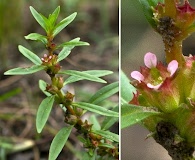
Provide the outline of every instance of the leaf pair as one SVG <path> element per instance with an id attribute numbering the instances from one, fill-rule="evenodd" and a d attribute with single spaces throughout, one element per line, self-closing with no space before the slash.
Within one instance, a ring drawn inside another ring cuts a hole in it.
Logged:
<path id="1" fill-rule="evenodd" d="M 24 68 L 20 68 L 22 67 L 12 69 L 5 72 L 4 74 L 7 75 L 20 75 L 31 74 L 45 69 L 45 66 L 40 65 L 42 64 L 42 63 L 41 59 L 34 53 L 24 47 L 20 45 L 19 44 L 18 48 L 21 53 L 32 62 L 35 64 L 36 65 L 34 65 L 30 67 Z"/>
<path id="2" fill-rule="evenodd" d="M 60 11 L 60 7 L 59 6 L 55 9 L 53 13 L 48 16 L 50 17 L 47 18 L 41 14 L 36 11 L 32 6 L 30 6 L 30 10 L 33 16 L 36 20 L 46 32 L 47 36 L 42 35 L 37 33 L 32 33 L 24 37 L 27 39 L 38 41 L 40 41 L 46 45 L 48 42 L 47 38 L 49 37 L 53 39 L 57 34 L 61 31 L 69 24 L 74 20 L 77 14 L 76 12 L 74 13 L 62 20 L 57 24 L 56 25 L 56 21 L 58 17 Z M 78 37 L 77 39 L 67 42 L 65 42 L 59 45 L 54 49 L 57 49 L 62 48 L 66 46 L 70 46 L 70 50 L 76 46 L 90 45 L 88 43 L 79 41 Z"/>
<path id="3" fill-rule="evenodd" d="M 72 14 L 58 23 L 57 25 L 56 22 L 56 21 L 58 17 L 60 11 L 60 7 L 59 6 L 55 9 L 53 13 L 49 15 L 49 17 L 47 18 L 41 14 L 36 11 L 32 6 L 30 6 L 30 10 L 33 16 L 36 20 L 46 32 L 48 36 L 49 35 L 54 37 L 53 38 L 63 29 L 70 23 L 73 21 L 76 16 L 77 13 L 76 12 Z"/>

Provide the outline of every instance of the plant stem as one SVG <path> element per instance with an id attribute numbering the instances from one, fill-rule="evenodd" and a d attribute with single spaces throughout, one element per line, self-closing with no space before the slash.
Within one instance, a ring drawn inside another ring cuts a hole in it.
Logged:
<path id="1" fill-rule="evenodd" d="M 154 136 L 154 140 L 155 138 L 156 142 L 163 146 L 168 152 L 170 156 L 171 156 L 173 160 L 194 160 L 195 158 L 193 157 L 194 147 L 189 145 L 188 142 L 184 141 L 177 141 L 176 138 L 179 134 L 179 132 L 177 128 L 172 124 L 168 122 L 162 121 L 158 123 L 156 127 L 156 131 L 157 131 L 155 135 Z"/>

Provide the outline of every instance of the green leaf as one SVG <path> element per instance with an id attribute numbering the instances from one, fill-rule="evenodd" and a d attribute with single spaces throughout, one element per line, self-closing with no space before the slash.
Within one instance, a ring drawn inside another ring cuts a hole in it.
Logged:
<path id="1" fill-rule="evenodd" d="M 49 151 L 49 160 L 56 160 L 58 156 L 63 148 L 72 130 L 73 126 L 68 126 L 70 127 L 65 127 L 60 130 L 54 138 L 51 144 Z"/>
<path id="2" fill-rule="evenodd" d="M 42 63 L 41 59 L 34 53 L 29 50 L 26 48 L 20 45 L 19 44 L 18 48 L 21 53 L 32 62 L 36 65 L 41 65 Z"/>
<path id="3" fill-rule="evenodd" d="M 43 93 L 47 96 L 51 96 L 52 95 L 48 92 L 46 90 L 47 83 L 45 81 L 41 80 L 39 80 L 39 87 Z"/>
<path id="4" fill-rule="evenodd" d="M 111 132 L 110 131 L 96 130 L 92 130 L 93 133 L 100 135 L 103 137 L 105 137 L 107 139 L 117 142 L 119 142 L 119 135 Z"/>
<path id="5" fill-rule="evenodd" d="M 116 117 L 105 117 L 104 120 L 101 125 L 101 129 L 104 130 L 108 130 L 112 125 L 118 121 L 120 120 Z M 112 111 L 119 112 L 119 106 L 118 106 L 114 108 L 113 107 Z"/>
<path id="6" fill-rule="evenodd" d="M 76 46 L 80 46 L 89 45 L 89 43 L 81 41 L 77 42 L 73 42 L 69 41 L 70 42 L 65 42 L 57 46 L 56 49 L 68 46 L 72 46 L 75 47 Z"/>
<path id="7" fill-rule="evenodd" d="M 26 36 L 25 35 L 25 39 L 33 40 L 37 41 L 41 41 L 42 43 L 47 44 L 47 40 L 46 36 L 41 35 L 41 34 L 36 33 L 32 33 L 30 34 Z"/>
<path id="8" fill-rule="evenodd" d="M 156 24 L 153 18 L 153 14 L 152 7 L 155 7 L 156 6 L 158 2 L 162 2 L 165 0 L 139 0 L 140 4 L 141 3 L 143 9 L 144 15 L 145 13 L 146 18 L 150 25 L 154 28 L 156 28 Z"/>
<path id="9" fill-rule="evenodd" d="M 112 71 L 104 70 L 89 70 L 87 71 L 81 71 L 83 72 L 94 76 L 99 77 L 105 76 L 114 73 Z M 64 81 L 64 85 L 75 82 L 82 80 L 84 80 L 84 78 L 79 77 L 75 76 L 71 76 Z"/>
<path id="10" fill-rule="evenodd" d="M 101 143 L 97 146 L 101 147 L 99 146 L 103 147 L 110 148 L 114 149 L 116 147 L 111 144 L 105 143 Z"/>
<path id="11" fill-rule="evenodd" d="M 21 67 L 17 68 L 11 69 L 5 72 L 4 75 L 22 75 L 31 74 L 42 70 L 45 69 L 45 66 L 39 65 L 35 65 L 33 66 L 32 66 L 28 68 L 19 68 Z"/>
<path id="12" fill-rule="evenodd" d="M 95 115 L 91 115 L 89 119 L 89 121 L 92 125 L 93 123 L 92 129 L 95 130 L 100 130 L 101 128 L 101 127 L 97 118 Z"/>
<path id="13" fill-rule="evenodd" d="M 58 23 L 55 27 L 53 31 L 53 35 L 54 37 L 63 29 L 69 24 L 73 21 L 77 14 L 76 12 L 72 14 Z"/>
<path id="14" fill-rule="evenodd" d="M 36 124 L 37 132 L 40 133 L 41 133 L 42 130 L 45 125 L 51 111 L 55 98 L 54 94 L 53 96 L 50 96 L 44 99 L 39 106 L 37 113 L 36 120 Z"/>
<path id="15" fill-rule="evenodd" d="M 65 74 L 79 77 L 80 78 L 87 79 L 85 80 L 93 81 L 101 83 L 108 83 L 106 81 L 102 79 L 97 77 L 84 72 L 72 70 L 68 70 L 64 71 L 60 71 L 59 74 Z"/>
<path id="16" fill-rule="evenodd" d="M 142 106 L 138 106 L 127 104 L 125 104 L 121 106 L 121 128 L 125 128 L 129 126 L 133 125 L 151 116 L 158 115 L 162 114 L 160 112 L 150 111 L 145 111 L 143 107 Z"/>
<path id="17" fill-rule="evenodd" d="M 130 83 L 129 79 L 127 77 L 124 73 L 125 72 L 121 71 L 121 103 L 124 104 L 122 103 L 127 103 L 131 100 L 133 96 L 133 92 L 137 91 L 136 90 Z"/>
<path id="18" fill-rule="evenodd" d="M 98 91 L 90 98 L 89 103 L 97 104 L 101 102 L 109 97 L 113 95 L 119 91 L 119 84 L 118 82 L 114 82 L 114 83 L 108 85 L 102 88 Z"/>
<path id="19" fill-rule="evenodd" d="M 47 18 L 42 15 L 35 10 L 32 6 L 30 6 L 30 10 L 33 16 L 36 20 L 42 27 L 47 33 L 48 31 L 48 23 L 47 25 L 48 21 L 47 23 Z"/>
<path id="20" fill-rule="evenodd" d="M 50 14 L 48 18 L 52 26 L 53 28 L 55 24 L 59 14 L 60 10 L 60 6 L 58 6 L 54 11 L 52 14 Z"/>
<path id="21" fill-rule="evenodd" d="M 79 107 L 86 110 L 96 113 L 100 114 L 101 115 L 116 117 L 120 116 L 119 115 L 118 113 L 107 109 L 100 106 L 88 103 L 82 102 L 79 102 L 71 104 L 74 106 Z"/>
<path id="22" fill-rule="evenodd" d="M 57 62 L 59 62 L 64 59 L 71 53 L 71 49 L 72 49 L 76 46 L 65 46 L 67 47 L 63 47 L 63 48 L 59 54 L 58 57 Z M 76 38 L 70 41 L 71 42 L 79 42 L 80 38 Z"/>

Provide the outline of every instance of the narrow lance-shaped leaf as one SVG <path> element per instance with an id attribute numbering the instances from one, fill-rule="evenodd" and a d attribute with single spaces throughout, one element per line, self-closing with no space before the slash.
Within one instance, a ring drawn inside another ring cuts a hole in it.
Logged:
<path id="1" fill-rule="evenodd" d="M 92 129 L 95 130 L 100 130 L 101 128 L 99 121 L 95 115 L 91 115 L 89 119 L 89 121 L 92 125 L 93 123 Z"/>
<path id="2" fill-rule="evenodd" d="M 65 46 L 67 47 L 63 47 L 63 48 L 60 52 L 58 56 L 57 62 L 59 62 L 64 59 L 71 53 L 71 49 L 72 49 L 76 46 Z M 71 42 L 79 42 L 80 38 L 76 38 L 70 41 Z"/>
<path id="3" fill-rule="evenodd" d="M 118 113 L 107 109 L 97 105 L 83 102 L 76 102 L 78 103 L 74 103 L 71 105 L 78 107 L 92 112 L 97 113 L 101 115 L 108 116 L 118 117 L 119 115 Z"/>
<path id="4" fill-rule="evenodd" d="M 119 135 L 111 132 L 110 131 L 96 130 L 92 130 L 93 133 L 98 134 L 106 138 L 107 139 L 117 142 L 119 142 Z"/>
<path id="5" fill-rule="evenodd" d="M 55 98 L 54 94 L 53 96 L 50 96 L 44 99 L 41 103 L 38 109 L 36 119 L 36 124 L 37 132 L 40 133 L 41 133 L 42 130 L 45 125 L 51 111 Z"/>
<path id="6" fill-rule="evenodd" d="M 101 129 L 104 130 L 108 130 L 115 122 L 119 121 L 119 118 L 115 117 L 105 117 L 104 120 L 101 125 Z M 116 107 L 112 109 L 112 111 L 119 112 L 119 106 L 116 106 Z"/>
<path id="7" fill-rule="evenodd" d="M 118 82 L 114 82 L 114 83 L 108 85 L 102 88 L 98 91 L 90 98 L 89 103 L 97 104 L 101 102 L 109 97 L 113 95 L 119 91 L 119 84 Z"/>
<path id="8" fill-rule="evenodd" d="M 104 147 L 114 149 L 116 147 L 114 145 L 106 143 L 101 143 L 97 146 L 101 147 L 99 146 Z"/>
<path id="9" fill-rule="evenodd" d="M 50 14 L 48 19 L 50 22 L 53 28 L 55 24 L 59 14 L 60 10 L 60 6 L 58 6 L 54 11 L 52 14 Z"/>
<path id="10" fill-rule="evenodd" d="M 137 91 L 136 90 L 130 83 L 129 79 L 127 77 L 124 73 L 125 72 L 121 71 L 121 78 L 120 76 L 121 84 L 121 103 L 124 104 L 122 103 L 127 103 L 131 100 L 133 96 L 133 92 Z"/>
<path id="11" fill-rule="evenodd" d="M 70 42 L 65 42 L 57 46 L 56 49 L 68 46 L 75 46 L 73 47 L 77 46 L 80 46 L 89 45 L 89 43 L 81 41 L 77 42 L 73 42 L 69 41 Z"/>
<path id="12" fill-rule="evenodd" d="M 76 12 L 72 14 L 58 23 L 55 27 L 53 31 L 53 35 L 54 37 L 63 29 L 69 24 L 73 21 L 77 14 Z"/>
<path id="13" fill-rule="evenodd" d="M 45 81 L 41 80 L 39 80 L 39 87 L 44 94 L 48 96 L 50 96 L 52 95 L 48 92 L 46 90 L 47 83 Z"/>
<path id="14" fill-rule="evenodd" d="M 32 33 L 30 34 L 26 36 L 25 35 L 25 39 L 33 40 L 37 41 L 41 41 L 43 44 L 47 44 L 47 40 L 46 36 L 41 35 L 41 34 L 36 33 Z"/>
<path id="15" fill-rule="evenodd" d="M 143 120 L 151 116 L 158 115 L 162 114 L 160 112 L 152 111 L 146 111 L 140 106 L 136 106 L 128 104 L 124 104 L 123 106 L 122 104 L 121 111 L 121 128 L 124 128 L 135 124 L 138 123 Z"/>
<path id="16" fill-rule="evenodd" d="M 45 66 L 39 65 L 36 65 L 32 66 L 28 68 L 20 68 L 22 67 L 11 69 L 5 72 L 4 75 L 22 75 L 31 74 L 45 69 Z"/>
<path id="17" fill-rule="evenodd" d="M 47 20 L 45 16 L 45 19 L 43 18 L 44 16 L 40 14 L 31 6 L 30 5 L 30 10 L 33 16 L 36 20 L 42 27 L 46 32 L 48 31 L 47 27 L 47 23 L 46 20 Z"/>
<path id="18" fill-rule="evenodd" d="M 58 73 L 61 74 L 65 74 L 79 77 L 90 81 L 93 81 L 101 83 L 108 83 L 106 81 L 102 79 L 92 75 L 79 71 L 73 70 L 65 70 L 67 71 L 62 71 Z"/>
<path id="19" fill-rule="evenodd" d="M 112 71 L 104 70 L 89 70 L 87 71 L 81 71 L 83 72 L 94 76 L 99 77 L 105 76 L 114 73 Z M 64 81 L 64 85 L 75 82 L 82 80 L 84 80 L 84 78 L 79 77 L 75 76 L 71 76 L 69 77 Z"/>
<path id="20" fill-rule="evenodd" d="M 41 59 L 34 53 L 29 50 L 26 48 L 20 45 L 19 44 L 18 48 L 21 53 L 32 62 L 36 65 L 41 65 L 42 63 Z"/>
<path id="21" fill-rule="evenodd" d="M 56 160 L 56 159 L 60 153 L 64 146 L 72 130 L 73 126 L 68 126 L 70 127 L 65 127 L 60 130 L 54 138 L 51 144 L 49 152 L 49 160 Z"/>

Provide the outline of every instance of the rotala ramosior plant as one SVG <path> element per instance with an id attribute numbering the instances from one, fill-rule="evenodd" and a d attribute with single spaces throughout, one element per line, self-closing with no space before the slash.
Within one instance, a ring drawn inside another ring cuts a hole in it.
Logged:
<path id="1" fill-rule="evenodd" d="M 127 127 L 140 121 L 152 134 L 150 134 L 154 139 L 166 149 L 173 160 L 184 160 L 195 159 L 194 155 L 195 139 L 195 57 L 191 55 L 185 57 L 182 52 L 182 41 L 195 31 L 195 9 L 191 7 L 188 1 L 186 0 L 182 3 L 178 0 L 140 0 L 145 14 L 148 21 L 156 32 L 160 34 L 164 43 L 165 50 L 166 64 L 164 64 L 158 61 L 156 55 L 152 53 L 146 53 L 144 59 L 145 67 L 141 67 L 140 71 L 133 71 L 130 77 L 134 79 L 131 83 L 135 88 L 129 86 L 128 81 L 124 75 L 122 75 L 122 95 L 123 99 L 122 112 L 122 127 Z M 125 93 L 131 95 L 133 94 L 133 98 L 125 96 Z"/>
<path id="2" fill-rule="evenodd" d="M 65 93 L 62 89 L 68 84 L 82 80 L 87 80 L 101 83 L 105 83 L 107 82 L 99 77 L 111 74 L 113 71 L 101 70 L 90 70 L 86 71 L 68 70 L 62 70 L 62 66 L 60 66 L 60 61 L 64 60 L 71 52 L 74 47 L 77 46 L 89 45 L 88 43 L 80 41 L 80 38 L 76 38 L 70 41 L 59 44 L 55 43 L 54 39 L 67 25 L 73 21 L 76 16 L 76 12 L 72 14 L 58 23 L 56 21 L 60 11 L 60 7 L 57 7 L 53 13 L 47 18 L 38 12 L 32 7 L 29 8 L 33 16 L 40 25 L 45 31 L 47 35 L 43 35 L 36 33 L 32 33 L 24 37 L 30 40 L 41 41 L 47 49 L 47 53 L 43 54 L 41 59 L 35 53 L 20 45 L 18 48 L 21 53 L 35 65 L 28 68 L 15 68 L 5 72 L 5 75 L 19 75 L 32 74 L 39 71 L 44 71 L 50 78 L 52 82 L 48 83 L 42 80 L 39 80 L 39 87 L 44 92 L 47 97 L 42 101 L 38 109 L 36 119 L 36 126 L 38 133 L 41 133 L 45 125 L 54 104 L 54 103 L 59 105 L 64 113 L 64 122 L 67 124 L 55 136 L 51 144 L 49 154 L 49 160 L 53 160 L 56 159 L 63 148 L 73 128 L 75 128 L 79 135 L 78 139 L 82 142 L 84 147 L 89 154 L 84 154 L 83 159 L 118 159 L 119 154 L 118 151 L 118 144 L 119 140 L 118 135 L 109 131 L 109 129 L 118 119 L 118 107 L 112 107 L 112 111 L 98 105 L 101 102 L 107 98 L 118 92 L 118 82 L 115 82 L 104 87 L 95 93 L 90 99 L 85 102 L 74 102 L 74 97 L 80 95 L 74 95 L 68 91 Z M 88 120 L 83 120 L 82 116 L 86 111 L 90 111 L 105 116 L 101 126 L 97 120 L 96 125 L 91 124 Z M 71 76 L 64 80 L 63 75 L 68 75 Z M 60 50 L 59 54 L 56 53 L 56 50 Z"/>

